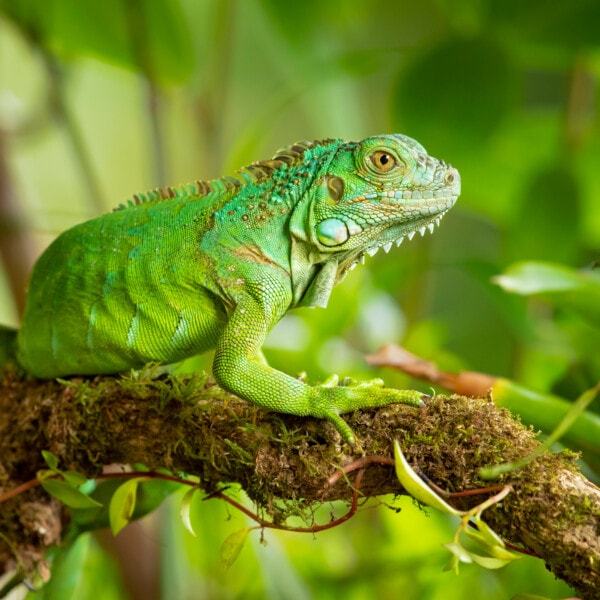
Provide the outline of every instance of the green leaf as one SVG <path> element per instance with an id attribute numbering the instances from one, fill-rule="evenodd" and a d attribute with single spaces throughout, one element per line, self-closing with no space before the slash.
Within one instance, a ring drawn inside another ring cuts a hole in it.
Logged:
<path id="1" fill-rule="evenodd" d="M 522 557 L 509 551 L 504 548 L 504 543 L 501 539 L 499 545 L 494 542 L 490 545 L 484 542 L 479 532 L 467 529 L 464 531 L 488 552 L 490 556 L 482 555 L 465 549 L 458 540 L 443 545 L 461 562 L 468 563 L 474 562 L 487 569 L 498 569 L 515 560 Z M 457 570 L 457 565 L 455 560 L 453 564 L 455 570 Z"/>
<path id="2" fill-rule="evenodd" d="M 526 296 L 540 297 L 554 306 L 568 308 L 575 311 L 595 326 L 600 327 L 600 270 L 579 271 L 557 264 L 541 262 L 520 262 L 512 265 L 501 275 L 495 277 L 493 281 L 506 291 Z"/>
<path id="3" fill-rule="evenodd" d="M 56 471 L 58 468 L 58 460 L 56 456 L 51 452 L 46 450 L 42 450 L 41 452 L 44 460 L 50 469 Z"/>
<path id="4" fill-rule="evenodd" d="M 122 481 L 115 479 L 108 479 L 97 483 L 96 487 L 91 494 L 93 498 L 102 505 L 100 508 L 90 509 L 73 510 L 71 526 L 78 533 L 84 531 L 106 528 L 110 526 L 109 511 L 110 502 L 117 488 L 121 485 Z"/>
<path id="5" fill-rule="evenodd" d="M 490 558 L 494 558 L 502 561 L 505 563 L 521 558 L 521 556 L 506 549 L 502 540 L 500 540 L 500 544 L 494 542 L 490 542 L 482 536 L 480 532 L 467 528 L 463 532 L 472 539 L 488 554 Z"/>
<path id="6" fill-rule="evenodd" d="M 122 484 L 122 480 L 112 478 L 97 483 L 94 490 L 91 494 L 93 498 L 102 504 L 102 508 L 73 510 L 71 514 L 72 518 L 70 535 L 76 535 L 80 532 L 105 528 L 110 526 L 109 508 L 111 499 L 118 488 Z M 181 484 L 160 479 L 149 479 L 138 484 L 134 512 L 129 521 L 141 518 L 158 507 L 169 495 L 180 488 Z"/>
<path id="7" fill-rule="evenodd" d="M 181 502 L 180 509 L 180 515 L 183 523 L 187 530 L 195 537 L 197 536 L 191 521 L 191 512 L 192 500 L 199 487 L 193 487 L 185 494 Z"/>
<path id="8" fill-rule="evenodd" d="M 441 498 L 415 473 L 406 460 L 404 456 L 399 443 L 396 439 L 394 443 L 395 468 L 398 479 L 407 492 L 416 499 L 424 504 L 450 514 L 461 516 L 463 512 L 456 510 L 448 504 Z"/>
<path id="9" fill-rule="evenodd" d="M 244 528 L 229 535 L 225 540 L 222 545 L 220 554 L 221 558 L 221 562 L 225 569 L 229 569 L 238 557 L 246 541 L 248 535 L 252 528 Z"/>
<path id="10" fill-rule="evenodd" d="M 507 565 L 510 561 L 492 557 L 485 556 L 470 552 L 469 554 L 472 559 L 472 561 L 487 569 L 498 569 L 503 567 Z"/>
<path id="11" fill-rule="evenodd" d="M 466 563 L 472 563 L 473 561 L 471 554 L 460 544 L 456 542 L 451 542 L 443 545 L 445 547 L 461 562 Z"/>
<path id="12" fill-rule="evenodd" d="M 474 517 L 473 521 L 476 525 L 480 536 L 482 540 L 487 546 L 492 547 L 499 547 L 504 548 L 505 544 L 501 537 L 486 523 L 479 517 Z"/>
<path id="13" fill-rule="evenodd" d="M 137 493 L 136 504 L 133 515 L 133 519 L 137 519 L 142 517 L 159 507 L 162 502 L 170 495 L 181 488 L 182 484 L 172 481 L 168 481 L 161 479 L 149 478 L 141 482 Z"/>
<path id="14" fill-rule="evenodd" d="M 587 285 L 587 281 L 574 270 L 564 266 L 550 263 L 532 261 L 515 263 L 508 268 L 505 274 L 495 277 L 494 281 L 506 291 L 524 295 L 539 295 L 545 293 L 551 293 L 571 291 L 583 288 Z"/>
<path id="15" fill-rule="evenodd" d="M 69 470 L 71 471 L 62 472 L 61 475 L 64 477 L 65 481 L 74 487 L 78 487 L 84 485 L 88 480 L 83 474 L 76 471 Z"/>
<path id="16" fill-rule="evenodd" d="M 130 521 L 135 508 L 138 485 L 140 482 L 146 480 L 146 478 L 134 478 L 126 481 L 119 486 L 114 493 L 111 499 L 109 507 L 109 519 L 111 528 L 113 535 L 117 535 Z"/>
<path id="17" fill-rule="evenodd" d="M 55 497 L 69 507 L 78 509 L 87 508 L 96 508 L 102 505 L 68 483 L 59 479 L 46 479 L 41 482 L 42 487 L 51 495 Z"/>

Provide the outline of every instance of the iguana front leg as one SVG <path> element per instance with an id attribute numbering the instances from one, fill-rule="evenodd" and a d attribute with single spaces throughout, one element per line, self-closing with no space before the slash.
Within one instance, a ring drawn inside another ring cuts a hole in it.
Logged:
<path id="1" fill-rule="evenodd" d="M 352 444 L 356 441 L 353 432 L 340 415 L 355 410 L 370 407 L 382 406 L 393 403 L 403 403 L 415 406 L 422 405 L 422 393 L 414 391 L 383 388 L 380 380 L 348 386 L 310 386 L 265 364 L 260 355 L 260 349 L 274 320 L 267 315 L 260 303 L 252 299 L 240 303 L 232 313 L 217 343 L 213 371 L 216 381 L 225 389 L 256 405 L 279 412 L 300 416 L 309 416 L 327 419 L 334 424 L 344 440 Z"/>

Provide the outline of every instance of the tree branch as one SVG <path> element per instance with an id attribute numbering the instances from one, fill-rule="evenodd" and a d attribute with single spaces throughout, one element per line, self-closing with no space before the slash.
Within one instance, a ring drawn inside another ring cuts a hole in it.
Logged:
<path id="1" fill-rule="evenodd" d="M 37 470 L 44 467 L 40 452 L 43 448 L 57 455 L 61 469 L 74 469 L 93 477 L 101 473 L 103 465 L 140 462 L 150 468 L 163 468 L 200 476 L 202 488 L 210 492 L 223 482 L 238 482 L 258 505 L 278 523 L 285 519 L 280 500 L 303 506 L 339 499 L 349 500 L 353 491 L 343 476 L 333 486 L 325 483 L 334 471 L 331 464 L 345 465 L 355 459 L 329 423 L 267 412 L 228 395 L 199 376 L 188 379 L 166 376 L 155 378 L 149 369 L 134 378 L 73 379 L 67 382 L 22 380 L 7 370 L 0 391 L 0 494 L 34 477 Z M 478 477 L 479 468 L 525 457 L 539 445 L 533 433 L 488 399 L 471 399 L 455 396 L 434 398 L 420 409 L 399 405 L 353 413 L 347 417 L 366 455 L 393 456 L 393 439 L 398 439 L 408 460 L 417 465 L 427 477 L 450 492 L 490 485 Z M 593 598 L 600 587 L 600 490 L 578 473 L 572 453 L 546 453 L 522 470 L 505 475 L 501 482 L 513 484 L 514 492 L 484 514 L 487 522 L 504 538 L 540 555 L 552 572 L 575 588 L 583 598 Z M 64 511 L 38 487 L 4 502 L 0 515 L 0 571 L 15 565 L 15 550 L 27 569 L 41 559 L 47 546 L 59 542 Z M 360 492 L 366 496 L 403 492 L 389 465 L 371 465 L 364 473 Z"/>

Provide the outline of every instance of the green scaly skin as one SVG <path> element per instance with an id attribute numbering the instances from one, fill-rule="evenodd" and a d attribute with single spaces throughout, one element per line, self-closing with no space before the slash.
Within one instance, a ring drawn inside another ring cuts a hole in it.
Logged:
<path id="1" fill-rule="evenodd" d="M 355 439 L 340 413 L 397 402 L 420 405 L 420 392 L 383 389 L 380 380 L 347 386 L 310 386 L 266 365 L 259 352 L 268 333 L 287 311 L 298 306 L 326 306 L 333 287 L 359 262 L 382 247 L 388 252 L 393 243 L 433 228 L 456 201 L 461 187 L 458 172 L 446 163 L 430 157 L 419 143 L 403 135 L 382 135 L 355 142 L 336 140 L 301 142 L 279 151 L 272 159 L 251 164 L 230 177 L 135 196 L 129 205 L 70 229 L 56 239 L 37 262 L 32 275 L 23 323 L 16 340 L 17 361 L 28 373 L 40 378 L 119 373 L 155 361 L 167 364 L 215 348 L 214 377 L 223 388 L 257 405 L 284 413 L 331 420 L 347 442 Z"/>

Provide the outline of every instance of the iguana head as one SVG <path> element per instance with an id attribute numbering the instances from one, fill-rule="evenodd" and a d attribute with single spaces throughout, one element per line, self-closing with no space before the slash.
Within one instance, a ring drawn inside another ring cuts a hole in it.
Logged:
<path id="1" fill-rule="evenodd" d="M 428 229 L 431 233 L 442 217 L 455 203 L 460 192 L 460 178 L 458 171 L 443 161 L 431 157 L 419 143 L 403 134 L 372 136 L 358 143 L 333 141 L 329 152 L 323 152 L 315 178 L 294 209 L 290 223 L 290 231 L 293 240 L 291 261 L 294 296 L 298 303 L 325 306 L 332 287 L 367 254 L 372 256 L 382 247 L 387 253 L 394 244 L 400 245 L 405 238 L 411 239 L 418 232 L 423 236 Z"/>

